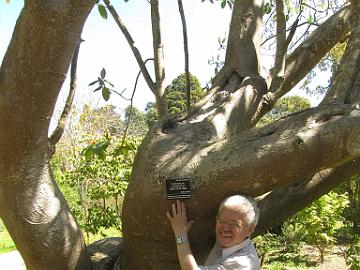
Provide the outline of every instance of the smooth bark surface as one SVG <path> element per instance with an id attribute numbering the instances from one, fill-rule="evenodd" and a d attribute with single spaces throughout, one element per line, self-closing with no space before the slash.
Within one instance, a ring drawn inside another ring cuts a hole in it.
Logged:
<path id="1" fill-rule="evenodd" d="M 3 60 L 0 72 L 0 132 L 0 214 L 25 262 L 27 269 L 32 270 L 49 269 L 49 265 L 62 269 L 91 269 L 91 264 L 86 253 L 84 242 L 79 228 L 68 207 L 66 202 L 50 174 L 48 168 L 48 131 L 49 123 L 58 94 L 65 78 L 75 47 L 79 42 L 83 25 L 95 1 L 77 1 L 25 1 L 25 6 L 19 18 L 8 50 Z"/>
<path id="2" fill-rule="evenodd" d="M 166 127 L 157 126 L 146 137 L 137 155 L 130 184 L 125 198 L 123 212 L 124 238 L 124 269 L 179 269 L 173 237 L 164 213 L 168 210 L 171 202 L 166 200 L 165 185 L 166 178 L 191 177 L 192 199 L 186 201 L 189 218 L 196 220 L 189 234 L 192 249 L 201 264 L 213 242 L 214 218 L 219 204 L 224 197 L 237 193 L 248 194 L 258 198 L 262 209 L 265 213 L 256 232 L 261 233 L 307 205 L 312 201 L 357 172 L 360 153 L 360 111 L 349 103 L 332 103 L 295 114 L 262 128 L 255 128 L 258 113 L 264 99 L 270 98 L 269 102 L 275 101 L 287 92 L 310 71 L 313 66 L 340 40 L 344 38 L 350 30 L 350 19 L 353 12 L 350 7 L 344 8 L 319 27 L 317 31 L 301 44 L 286 60 L 284 79 L 279 88 L 269 95 L 265 80 L 258 75 L 257 36 L 261 12 L 257 1 L 235 1 L 230 30 L 225 65 L 214 80 L 214 87 L 204 101 L 200 102 L 195 112 L 185 121 Z M 351 69 L 352 75 L 347 77 L 356 78 L 356 69 Z M 352 35 L 358 36 L 355 30 Z"/>

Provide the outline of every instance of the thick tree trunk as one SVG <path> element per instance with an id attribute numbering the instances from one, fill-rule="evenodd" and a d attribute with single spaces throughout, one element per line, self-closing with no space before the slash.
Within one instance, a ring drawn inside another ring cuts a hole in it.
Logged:
<path id="1" fill-rule="evenodd" d="M 63 82 L 76 45 L 80 40 L 80 35 L 85 21 L 95 1 L 67 1 L 25 1 L 25 6 L 19 18 L 8 50 L 3 60 L 0 72 L 0 157 L 0 214 L 25 262 L 27 269 L 32 270 L 37 270 L 53 268 L 58 269 L 92 269 L 91 263 L 86 253 L 84 242 L 80 230 L 56 184 L 49 173 L 48 166 L 48 131 L 49 123 L 58 94 Z"/>
<path id="2" fill-rule="evenodd" d="M 123 209 L 124 253 L 123 268 L 127 270 L 140 270 L 144 269 L 157 270 L 179 269 L 173 234 L 165 216 L 172 202 L 166 200 L 165 183 L 166 178 L 187 177 L 191 178 L 192 198 L 186 201 L 189 218 L 195 220 L 189 236 L 192 249 L 199 263 L 203 262 L 214 240 L 213 233 L 217 208 L 222 199 L 229 195 L 239 193 L 252 195 L 259 198 L 261 209 L 266 212 L 260 222 L 257 233 L 264 231 L 304 207 L 314 199 L 322 195 L 357 171 L 360 152 L 360 111 L 350 104 L 341 103 L 324 105 L 295 114 L 262 128 L 255 128 L 257 111 L 262 105 L 262 99 L 267 93 L 267 88 L 263 78 L 258 75 L 257 37 L 258 29 L 253 19 L 257 21 L 261 18 L 258 1 L 248 1 L 246 5 L 236 5 L 245 1 L 235 1 L 232 23 L 241 24 L 242 28 L 231 25 L 227 56 L 224 68 L 214 80 L 214 89 L 193 115 L 185 121 L 166 127 L 157 126 L 147 135 L 136 157 L 131 180 L 125 199 Z M 289 84 L 287 78 L 301 78 L 295 74 L 309 69 L 310 65 L 302 61 L 297 62 L 296 55 L 301 58 L 303 53 L 295 53 L 289 61 L 298 64 L 286 68 L 285 80 L 282 86 L 275 91 L 275 100 L 288 91 Z M 332 27 L 344 29 L 348 29 L 349 17 L 349 9 L 344 9 L 342 15 L 335 14 L 323 28 L 324 35 L 330 33 Z M 341 35 L 340 31 L 335 39 L 319 44 L 311 50 L 311 55 L 324 55 Z M 313 35 L 304 44 L 315 41 Z M 358 76 L 350 76 L 356 83 Z M 354 83 L 352 93 L 357 91 Z M 239 57 L 247 59 L 241 62 Z M 281 210 L 283 215 L 277 216 Z"/>

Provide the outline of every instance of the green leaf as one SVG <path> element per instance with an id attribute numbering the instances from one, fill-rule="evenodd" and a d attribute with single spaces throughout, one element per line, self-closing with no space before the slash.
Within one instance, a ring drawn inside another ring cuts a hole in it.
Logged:
<path id="1" fill-rule="evenodd" d="M 103 86 L 100 86 L 98 87 L 94 90 L 92 91 L 94 92 L 98 91 L 103 88 L 101 87 Z"/>
<path id="2" fill-rule="evenodd" d="M 223 0 L 221 3 L 221 8 L 224 8 L 226 5 L 226 0 Z"/>
<path id="3" fill-rule="evenodd" d="M 313 20 L 313 17 L 311 16 L 309 16 L 307 20 L 308 24 L 312 24 Z"/>
<path id="4" fill-rule="evenodd" d="M 98 4 L 98 10 L 100 14 L 103 19 L 107 19 L 108 15 L 107 16 L 107 11 L 105 7 L 106 6 L 104 6 L 100 4 L 99 6 Z"/>
<path id="5" fill-rule="evenodd" d="M 97 80 L 92 82 L 87 86 L 91 86 L 99 82 L 97 81 L 99 80 Z"/>
<path id="6" fill-rule="evenodd" d="M 107 87 L 104 87 L 102 90 L 102 95 L 105 101 L 108 101 L 110 97 L 111 92 L 110 91 Z"/>
<path id="7" fill-rule="evenodd" d="M 104 79 L 106 75 L 106 71 L 103 67 L 100 74 L 101 75 L 101 79 Z"/>
<path id="8" fill-rule="evenodd" d="M 269 4 L 271 3 L 265 3 L 264 8 L 263 6 L 264 12 L 264 13 L 268 14 L 271 13 L 272 9 L 271 5 Z"/>

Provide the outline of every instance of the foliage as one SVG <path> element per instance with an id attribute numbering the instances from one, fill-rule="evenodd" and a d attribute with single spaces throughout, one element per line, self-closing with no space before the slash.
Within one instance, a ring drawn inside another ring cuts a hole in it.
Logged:
<path id="1" fill-rule="evenodd" d="M 95 92 L 100 90 L 102 91 L 102 95 L 104 100 L 107 101 L 111 98 L 110 97 L 111 92 L 115 92 L 118 93 L 116 91 L 112 89 L 114 86 L 111 82 L 106 79 L 105 80 L 106 72 L 105 68 L 102 68 L 100 75 L 97 80 L 94 81 L 89 84 L 89 86 L 94 86 L 92 85 L 98 84 L 98 85 L 93 91 Z M 106 12 L 106 9 L 102 6 L 100 4 L 99 7 L 103 7 Z"/>
<path id="2" fill-rule="evenodd" d="M 220 4 L 221 8 L 225 8 L 227 4 L 229 8 L 232 9 L 234 2 L 234 0 L 215 0 L 216 1 L 220 1 Z M 213 5 L 214 1 L 214 0 L 209 0 Z M 200 0 L 203 2 L 205 2 L 205 0 Z"/>
<path id="3" fill-rule="evenodd" d="M 171 84 L 167 86 L 165 90 L 167 94 L 168 102 L 169 113 L 174 117 L 178 117 L 183 116 L 187 109 L 186 106 L 186 74 L 182 73 L 171 82 Z M 190 104 L 194 104 L 204 95 L 204 91 L 201 86 L 199 81 L 194 75 L 190 74 L 190 92 L 191 90 L 190 99 Z"/>
<path id="4" fill-rule="evenodd" d="M 0 218 L 0 254 L 11 251 L 15 249 L 16 249 L 15 245 L 11 237 L 6 229 L 2 220 Z"/>
<path id="5" fill-rule="evenodd" d="M 145 119 L 146 123 L 149 128 L 153 126 L 157 120 L 158 117 L 156 108 L 156 104 L 152 102 L 148 102 L 145 109 Z"/>
<path id="6" fill-rule="evenodd" d="M 262 126 L 294 113 L 310 108 L 310 103 L 308 99 L 298 96 L 294 95 L 296 96 L 290 96 L 279 99 L 272 110 L 268 113 L 262 117 L 262 119 L 258 122 L 258 126 Z"/>
<path id="7" fill-rule="evenodd" d="M 174 118 L 184 116 L 187 111 L 186 102 L 186 74 L 182 73 L 172 81 L 173 82 L 166 87 L 166 93 L 168 101 L 168 107 L 170 115 Z M 199 81 L 196 76 L 190 74 L 190 103 L 191 105 L 197 102 L 205 93 L 201 86 Z M 149 127 L 153 125 L 157 119 L 157 114 L 155 106 L 155 103 L 149 102 L 147 105 L 145 110 L 146 114 L 146 121 Z"/>
<path id="8" fill-rule="evenodd" d="M 121 229 L 121 221 L 120 217 L 121 201 L 127 187 L 134 157 L 141 140 L 134 138 L 128 138 L 123 142 L 118 139 L 113 141 L 109 136 L 105 136 L 102 140 L 94 141 L 82 150 L 80 157 L 77 161 L 75 166 L 72 170 L 60 172 L 58 169 L 57 174 L 60 177 L 58 181 L 68 201 L 72 202 L 70 206 L 76 217 L 80 225 L 88 235 L 90 233 L 94 234 L 98 233 L 100 229 L 114 227 Z"/>
<path id="9" fill-rule="evenodd" d="M 119 216 L 123 195 L 126 189 L 135 153 L 142 137 L 129 137 L 122 143 L 125 126 L 114 106 L 110 105 L 98 108 L 93 108 L 86 104 L 80 112 L 74 111 L 67 125 L 65 133 L 57 145 L 57 150 L 51 162 L 53 171 L 58 184 L 68 202 L 71 209 L 88 238 L 91 234 L 95 234 L 114 226 L 120 229 L 121 223 Z M 132 129 L 130 125 L 128 134 L 133 134 Z"/>
<path id="10" fill-rule="evenodd" d="M 284 232 L 281 234 L 275 234 L 268 232 L 264 234 L 259 236 L 254 239 L 254 243 L 256 244 L 256 248 L 261 259 L 261 265 L 268 264 L 273 264 L 277 262 L 287 262 L 292 261 L 294 265 L 305 265 L 308 261 L 308 257 L 300 255 L 300 249 L 302 242 L 290 233 Z"/>
<path id="11" fill-rule="evenodd" d="M 339 188 L 342 192 L 346 192 L 348 196 L 349 202 L 349 207 L 346 208 L 343 214 L 346 223 L 350 229 L 350 236 L 355 235 L 360 235 L 360 180 L 360 176 L 355 176 L 346 182 Z"/>
<path id="12" fill-rule="evenodd" d="M 97 138 L 101 136 L 107 132 L 113 136 L 121 136 L 122 132 L 124 128 L 124 124 L 119 113 L 116 112 L 116 107 L 112 105 L 109 105 L 98 108 L 93 108 L 89 105 L 85 105 L 80 115 L 75 128 L 79 133 L 83 139 L 87 140 L 91 140 L 93 138 Z"/>
<path id="13" fill-rule="evenodd" d="M 129 106 L 125 108 L 125 122 L 130 124 L 129 125 L 129 126 L 127 134 L 131 136 L 145 136 L 148 131 L 148 127 L 147 123 L 146 114 L 135 107 L 133 106 Z"/>
<path id="14" fill-rule="evenodd" d="M 349 203 L 346 194 L 339 194 L 332 191 L 315 201 L 309 206 L 296 214 L 287 224 L 299 237 L 299 239 L 303 240 L 309 244 L 312 244 L 316 246 L 320 252 L 321 257 L 321 261 L 323 261 L 324 257 L 325 248 L 334 244 L 336 240 L 334 236 L 336 232 L 340 227 L 343 220 L 342 213 Z"/>
<path id="15" fill-rule="evenodd" d="M 358 235 L 356 240 L 352 242 L 348 248 L 346 249 L 345 254 L 346 264 L 350 266 L 350 270 L 359 270 L 360 268 L 360 235 Z"/>

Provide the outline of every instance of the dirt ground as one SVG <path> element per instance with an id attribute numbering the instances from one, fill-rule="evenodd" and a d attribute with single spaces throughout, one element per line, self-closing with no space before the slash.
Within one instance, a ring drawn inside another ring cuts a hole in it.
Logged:
<path id="1" fill-rule="evenodd" d="M 326 252 L 324 262 L 315 267 L 308 268 L 306 269 L 313 270 L 336 270 L 346 270 L 350 269 L 350 267 L 346 265 L 345 259 L 341 256 L 342 250 L 345 248 L 341 246 L 336 246 L 330 251 Z M 311 246 L 305 246 L 303 251 L 307 254 L 312 254 L 320 258 L 320 254 L 317 249 Z"/>

